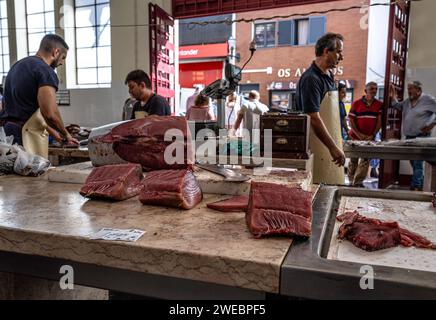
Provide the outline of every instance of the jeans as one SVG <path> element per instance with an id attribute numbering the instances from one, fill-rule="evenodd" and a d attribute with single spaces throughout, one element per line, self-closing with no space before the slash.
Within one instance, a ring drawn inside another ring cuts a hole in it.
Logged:
<path id="1" fill-rule="evenodd" d="M 22 126 L 18 124 L 12 122 L 8 122 L 3 125 L 3 126 L 6 136 L 13 136 L 14 138 L 13 144 L 23 145 L 22 138 Z"/>
<path id="2" fill-rule="evenodd" d="M 413 171 L 413 174 L 411 182 L 411 187 L 414 188 L 418 188 L 422 189 L 424 180 L 424 161 L 412 160 L 410 163 L 412 167 Z M 417 136 L 406 136 L 406 139 L 415 139 L 419 137 L 428 137 L 431 135 L 429 134 L 421 134 Z"/>
<path id="3" fill-rule="evenodd" d="M 422 188 L 423 186 L 424 176 L 423 172 L 424 168 L 424 163 L 425 162 L 421 161 L 412 160 L 410 162 L 413 169 L 413 174 L 411 182 L 411 187 L 416 188 Z"/>

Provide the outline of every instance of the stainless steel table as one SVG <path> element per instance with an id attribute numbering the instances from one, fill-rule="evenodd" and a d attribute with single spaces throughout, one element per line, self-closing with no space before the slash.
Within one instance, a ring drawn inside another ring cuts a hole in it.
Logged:
<path id="1" fill-rule="evenodd" d="M 328 260 L 327 256 L 333 232 L 338 206 L 342 196 L 381 198 L 404 200 L 431 201 L 431 194 L 403 191 L 381 190 L 372 190 L 349 188 L 324 187 L 318 192 L 313 209 L 313 222 L 312 237 L 307 241 L 294 243 L 289 252 L 282 266 L 281 289 L 280 294 L 287 296 L 298 296 L 313 299 L 436 299 L 436 273 L 383 266 L 373 266 L 375 273 L 374 290 L 362 290 L 360 286 L 362 264 L 342 261 Z"/>
<path id="2" fill-rule="evenodd" d="M 344 144 L 344 152 L 347 158 L 367 158 L 387 160 L 420 160 L 425 161 L 424 182 L 424 191 L 429 191 L 436 192 L 436 148 L 428 147 L 397 146 L 390 146 L 378 145 L 374 146 L 370 145 L 366 145 L 365 146 Z"/>

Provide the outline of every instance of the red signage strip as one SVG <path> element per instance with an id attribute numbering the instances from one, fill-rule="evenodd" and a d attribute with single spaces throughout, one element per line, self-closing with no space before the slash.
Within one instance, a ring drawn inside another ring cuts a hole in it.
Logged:
<path id="1" fill-rule="evenodd" d="M 189 46 L 181 46 L 179 49 L 179 59 L 181 60 L 192 59 L 205 58 L 222 57 L 226 57 L 228 54 L 228 43 L 220 43 L 218 44 L 199 45 Z"/>

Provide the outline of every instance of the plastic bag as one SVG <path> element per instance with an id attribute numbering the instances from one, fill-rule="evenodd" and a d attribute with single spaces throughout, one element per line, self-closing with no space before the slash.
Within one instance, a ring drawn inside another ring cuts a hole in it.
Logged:
<path id="1" fill-rule="evenodd" d="M 13 173 L 14 165 L 16 159 L 18 155 L 16 148 L 12 146 L 13 137 L 6 137 L 3 127 L 0 127 L 0 175 L 10 174 Z"/>
<path id="2" fill-rule="evenodd" d="M 15 137 L 11 136 L 7 137 L 3 127 L 0 127 L 0 143 L 3 144 L 12 145 L 14 138 Z"/>
<path id="3" fill-rule="evenodd" d="M 14 173 L 24 176 L 31 176 L 35 177 L 43 174 L 47 171 L 51 164 L 48 160 L 40 156 L 36 155 L 30 154 L 19 147 L 17 158 L 14 165 Z"/>
<path id="4" fill-rule="evenodd" d="M 12 145 L 14 137 L 6 137 L 3 127 L 0 127 L 0 174 L 8 174 L 15 173 L 24 176 L 39 176 L 45 173 L 51 165 L 49 161 L 39 156 L 30 154 L 21 147 L 17 145 Z"/>
<path id="5" fill-rule="evenodd" d="M 16 148 L 11 145 L 0 143 L 0 175 L 10 174 L 14 172 L 14 166 L 16 159 L 18 155 Z"/>

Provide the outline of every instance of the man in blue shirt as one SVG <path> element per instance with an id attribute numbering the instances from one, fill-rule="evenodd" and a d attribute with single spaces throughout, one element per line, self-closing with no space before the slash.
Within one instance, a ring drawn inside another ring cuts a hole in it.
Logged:
<path id="1" fill-rule="evenodd" d="M 344 184 L 344 170 L 340 167 L 345 164 L 345 155 L 342 149 L 342 141 L 338 94 L 336 83 L 333 74 L 332 69 L 336 68 L 343 59 L 344 38 L 341 34 L 327 33 L 317 41 L 315 48 L 316 57 L 312 64 L 302 76 L 297 86 L 296 93 L 296 99 L 297 109 L 310 116 L 311 125 L 310 144 L 310 148 L 314 155 L 314 168 L 313 179 L 315 183 Z"/>
<path id="2" fill-rule="evenodd" d="M 23 146 L 23 128 L 34 115 L 40 110 L 43 119 L 55 134 L 56 139 L 73 144 L 78 144 L 78 141 L 69 134 L 65 127 L 56 102 L 56 92 L 58 88 L 59 81 L 54 69 L 63 64 L 67 54 L 68 46 L 60 36 L 53 34 L 49 34 L 42 39 L 39 50 L 35 56 L 30 56 L 19 61 L 12 66 L 6 78 L 4 90 L 4 100 L 5 104 L 3 109 L 0 113 L 0 123 L 3 127 L 7 136 L 14 136 L 14 142 Z"/>

